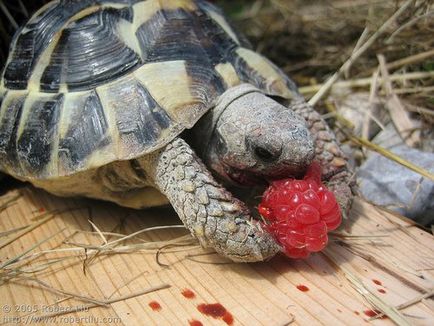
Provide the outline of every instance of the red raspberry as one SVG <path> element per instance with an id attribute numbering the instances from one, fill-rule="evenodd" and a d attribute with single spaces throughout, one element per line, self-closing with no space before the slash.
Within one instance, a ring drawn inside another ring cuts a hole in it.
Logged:
<path id="1" fill-rule="evenodd" d="M 272 183 L 264 193 L 262 201 L 258 207 L 259 213 L 263 216 L 266 221 L 266 228 L 276 239 L 281 245 L 285 254 L 292 258 L 307 258 L 311 252 L 318 252 L 325 248 L 328 240 L 327 232 L 335 229 L 341 224 L 341 214 L 339 206 L 333 193 L 326 188 L 321 182 L 321 168 L 319 164 L 314 161 L 309 168 L 303 180 L 285 179 L 272 182 Z"/>

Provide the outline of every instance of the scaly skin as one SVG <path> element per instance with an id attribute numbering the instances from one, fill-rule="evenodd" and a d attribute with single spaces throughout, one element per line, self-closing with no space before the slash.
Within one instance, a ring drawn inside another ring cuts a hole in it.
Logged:
<path id="1" fill-rule="evenodd" d="M 322 173 L 325 178 L 325 182 L 328 188 L 333 191 L 344 213 L 348 213 L 351 206 L 355 184 L 352 178 L 353 174 L 348 165 L 346 156 L 341 149 L 335 136 L 323 118 L 307 102 L 301 101 L 291 107 L 295 112 L 306 120 L 309 129 L 315 140 L 315 160 L 319 162 L 322 168 Z"/>
<path id="2" fill-rule="evenodd" d="M 163 151 L 149 158 L 150 162 L 142 164 L 152 170 L 147 172 L 159 190 L 167 197 L 185 225 L 200 242 L 203 247 L 212 247 L 219 253 L 237 262 L 244 262 L 263 261 L 275 255 L 280 249 L 270 234 L 262 230 L 260 224 L 252 219 L 246 206 L 239 200 L 235 198 L 224 188 L 216 182 L 207 168 L 183 139 L 177 138 L 165 147 Z"/>
<path id="3" fill-rule="evenodd" d="M 212 247 L 219 253 L 235 261 L 242 262 L 264 261 L 279 252 L 279 247 L 271 235 L 262 230 L 260 223 L 251 218 L 248 207 L 216 182 L 210 172 L 210 168 L 229 184 L 235 177 L 230 173 L 246 173 L 263 178 L 276 176 L 276 171 L 284 176 L 299 172 L 303 172 L 313 158 L 321 163 L 325 183 L 335 194 L 344 212 L 348 212 L 351 204 L 352 193 L 351 174 L 348 168 L 346 159 L 337 142 L 336 138 L 321 116 L 302 100 L 292 102 L 289 108 L 284 107 L 248 85 L 241 85 L 221 95 L 223 105 L 219 105 L 194 128 L 195 149 L 202 154 L 200 159 L 183 139 L 177 138 L 160 151 L 140 160 L 140 165 L 144 168 L 156 187 L 167 197 L 185 225 L 204 247 Z M 263 160 L 255 154 L 255 146 L 259 146 L 273 154 L 272 160 Z M 255 181 L 246 174 L 243 180 Z M 279 144 L 278 150 L 273 149 Z M 224 141 L 224 146 L 218 144 Z"/>

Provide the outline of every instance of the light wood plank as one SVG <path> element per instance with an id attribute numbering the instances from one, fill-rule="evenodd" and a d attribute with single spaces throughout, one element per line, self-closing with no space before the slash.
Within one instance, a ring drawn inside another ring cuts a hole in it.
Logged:
<path id="1" fill-rule="evenodd" d="M 113 303 L 106 307 L 99 307 L 55 317 L 58 323 L 63 318 L 75 318 L 86 326 L 101 323 L 104 317 L 107 323 L 123 325 L 188 325 L 190 320 L 195 319 L 206 325 L 224 325 L 224 321 L 201 315 L 196 306 L 201 303 L 220 303 L 234 316 L 234 325 L 285 325 L 294 320 L 293 325 L 358 325 L 369 319 L 363 312 L 373 308 L 354 288 L 345 276 L 345 272 L 351 273 L 363 282 L 366 288 L 390 305 L 396 306 L 434 288 L 434 237 L 404 220 L 357 198 L 350 217 L 343 227 L 349 234 L 366 236 L 381 235 L 373 242 L 357 240 L 331 243 L 325 253 L 316 254 L 306 261 L 295 261 L 279 256 L 268 262 L 249 264 L 234 264 L 215 254 L 204 255 L 205 251 L 197 247 L 183 251 L 165 250 L 159 257 L 160 261 L 170 267 L 161 266 L 156 262 L 155 251 L 123 253 L 97 256 L 83 271 L 84 258 L 71 258 L 58 263 L 36 274 L 27 275 L 47 283 L 56 289 L 75 293 L 98 300 L 108 300 L 140 292 L 149 287 L 167 283 L 169 288 Z M 61 233 L 34 249 L 32 253 L 50 249 L 73 247 L 62 242 L 76 230 L 91 231 L 89 211 L 91 207 L 92 222 L 102 231 L 129 234 L 150 226 L 180 224 L 174 212 L 168 208 L 138 211 L 121 208 L 111 204 L 84 199 L 68 199 L 58 198 L 30 186 L 20 190 L 21 196 L 15 203 L 0 213 L 0 232 L 32 224 L 42 208 L 46 211 L 71 209 L 60 214 L 0 249 L 0 265 L 38 242 L 64 229 Z M 35 283 L 18 278 L 1 286 L 0 307 L 10 306 L 13 310 L 20 305 L 45 307 L 64 297 L 41 288 Z M 433 301 L 428 299 L 423 303 L 418 303 L 401 311 L 412 325 L 434 325 Z M 139 235 L 141 239 L 156 241 L 171 239 L 187 233 L 182 230 L 167 229 Z M 79 233 L 68 239 L 76 243 L 102 245 L 102 239 L 97 235 Z M 60 304 L 63 308 L 88 304 L 71 297 Z M 3 322 L 12 317 L 25 316 L 26 312 L 10 311 L 0 313 Z M 193 299 L 187 299 L 180 293 L 187 288 L 193 290 L 197 296 Z M 162 305 L 161 311 L 153 311 L 148 305 L 153 299 Z M 392 325 L 391 320 L 387 318 L 369 322 L 378 325 Z M 19 192 L 13 191 L 0 198 L 0 205 Z M 27 264 L 29 268 L 47 261 L 40 257 Z M 51 254 L 45 257 L 64 257 L 67 252 Z M 304 292 L 297 289 L 297 285 L 306 285 L 310 291 Z M 0 243 L 14 235 L 0 236 Z M 52 311 L 45 308 L 39 315 Z M 126 243 L 138 243 L 137 238 Z M 375 284 L 374 280 L 380 280 L 382 285 Z"/>

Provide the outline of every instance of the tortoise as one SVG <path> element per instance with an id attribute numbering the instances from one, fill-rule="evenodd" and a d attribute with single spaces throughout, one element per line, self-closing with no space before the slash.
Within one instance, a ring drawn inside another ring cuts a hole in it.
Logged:
<path id="1" fill-rule="evenodd" d="M 228 191 L 229 187 L 249 187 L 286 176 L 300 177 L 314 159 L 320 162 L 327 184 L 334 192 L 345 212 L 351 204 L 350 169 L 335 136 L 321 117 L 300 95 L 295 84 L 275 65 L 252 49 L 247 40 L 232 27 L 219 8 L 203 0 L 57 0 L 47 4 L 34 14 L 13 38 L 8 59 L 2 72 L 0 88 L 0 170 L 14 177 L 61 196 L 84 196 L 111 201 L 127 207 L 140 208 L 171 204 L 185 225 L 204 247 L 212 247 L 219 253 L 235 261 L 244 262 L 263 261 L 277 254 L 279 248 L 272 236 L 266 233 L 245 204 Z"/>

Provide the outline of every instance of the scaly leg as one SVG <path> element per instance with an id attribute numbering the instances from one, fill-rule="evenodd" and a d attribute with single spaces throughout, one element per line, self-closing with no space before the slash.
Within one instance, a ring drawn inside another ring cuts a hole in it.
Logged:
<path id="1" fill-rule="evenodd" d="M 207 168 L 183 139 L 177 138 L 166 146 L 162 151 L 152 156 L 138 161 L 152 179 L 156 187 L 165 194 L 185 225 L 200 242 L 203 247 L 213 247 L 219 253 L 235 261 L 245 262 L 262 261 L 273 256 L 280 250 L 273 237 L 263 230 L 258 222 L 252 219 L 246 206 L 220 185 L 216 182 Z"/>

